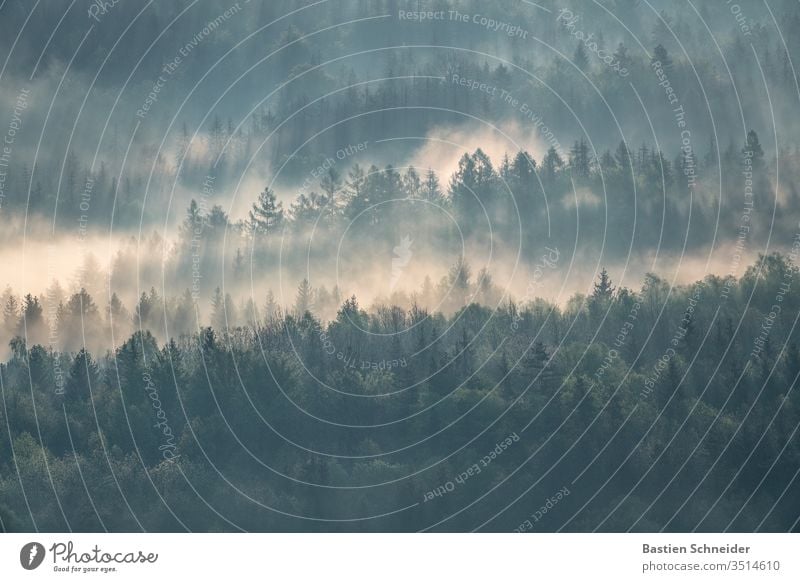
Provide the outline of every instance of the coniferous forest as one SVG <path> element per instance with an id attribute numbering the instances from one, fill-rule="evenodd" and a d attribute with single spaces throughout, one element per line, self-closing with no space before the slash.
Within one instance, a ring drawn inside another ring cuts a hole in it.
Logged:
<path id="1" fill-rule="evenodd" d="M 800 80 L 800 5 L 793 1 L 686 4 L 677 0 L 554 1 L 400 0 L 79 2 L 69 4 L 0 2 L 0 470 L 0 532 L 469 532 L 800 532 Z"/>

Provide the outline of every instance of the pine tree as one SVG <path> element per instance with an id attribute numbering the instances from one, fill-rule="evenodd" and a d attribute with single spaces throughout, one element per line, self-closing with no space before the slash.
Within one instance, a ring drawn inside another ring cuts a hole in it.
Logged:
<path id="1" fill-rule="evenodd" d="M 477 174 L 475 166 L 475 158 L 465 153 L 460 159 L 456 173 L 452 176 L 450 184 L 450 197 L 455 207 L 463 218 L 468 219 L 472 217 L 473 211 L 477 205 L 475 198 L 477 186 Z M 465 220 L 465 225 L 470 223 Z"/>
<path id="2" fill-rule="evenodd" d="M 273 322 L 278 317 L 279 311 L 279 307 L 275 299 L 273 291 L 270 288 L 267 293 L 267 294 L 264 312 L 264 323 L 265 325 Z"/>
<path id="3" fill-rule="evenodd" d="M 651 60 L 651 65 L 657 62 L 660 63 L 661 68 L 668 77 L 672 73 L 673 67 L 672 61 L 667 51 L 662 44 L 658 44 L 654 49 L 653 56 Z"/>
<path id="4" fill-rule="evenodd" d="M 30 328 L 42 322 L 43 318 L 43 310 L 39 301 L 38 297 L 34 296 L 30 294 L 26 294 L 23 300 L 22 313 L 22 323 L 29 328 Z"/>
<path id="5" fill-rule="evenodd" d="M 524 151 L 519 151 L 515 157 L 511 165 L 511 172 L 520 187 L 527 189 L 531 187 L 535 182 L 536 163 L 531 155 Z"/>
<path id="6" fill-rule="evenodd" d="M 96 313 L 97 312 L 97 308 L 91 296 L 86 290 L 85 288 L 81 288 L 78 293 L 72 295 L 65 306 L 68 314 L 79 319 L 87 317 Z"/>
<path id="7" fill-rule="evenodd" d="M 426 174 L 422 190 L 424 199 L 434 204 L 438 205 L 444 203 L 444 197 L 441 190 L 438 177 L 432 169 L 429 169 Z"/>
<path id="8" fill-rule="evenodd" d="M 358 214 L 369 205 L 366 195 L 366 184 L 367 180 L 363 169 L 358 164 L 354 164 L 348 174 L 348 179 L 345 185 L 347 197 L 346 204 L 348 211 L 348 216 L 353 217 Z"/>
<path id="9" fill-rule="evenodd" d="M 189 204 L 185 218 L 181 226 L 181 233 L 185 240 L 192 240 L 196 234 L 196 229 L 202 226 L 202 213 L 195 199 L 192 199 Z"/>
<path id="10" fill-rule="evenodd" d="M 7 287 L 3 295 L 4 299 L 3 306 L 3 322 L 6 330 L 12 333 L 16 330 L 19 319 L 20 305 L 19 301 L 12 291 L 10 287 Z"/>
<path id="11" fill-rule="evenodd" d="M 306 312 L 311 310 L 313 305 L 313 290 L 310 285 L 308 280 L 304 278 L 298 287 L 297 295 L 295 305 L 295 313 L 298 318 L 300 318 L 304 316 Z"/>
<path id="12" fill-rule="evenodd" d="M 532 382 L 538 375 L 537 384 L 538 386 L 546 385 L 553 376 L 552 367 L 547 367 L 550 357 L 547 350 L 542 341 L 536 341 L 527 352 L 527 357 L 523 360 L 520 371 L 523 375 L 523 379 L 528 382 Z"/>
<path id="13" fill-rule="evenodd" d="M 620 42 L 614 54 L 614 58 L 615 62 L 619 64 L 619 70 L 625 69 L 630 71 L 631 63 L 631 58 L 627 53 L 627 49 L 624 44 Z"/>
<path id="14" fill-rule="evenodd" d="M 212 231 L 216 233 L 223 233 L 228 225 L 228 217 L 223 208 L 219 205 L 214 205 L 208 214 L 207 222 Z"/>
<path id="15" fill-rule="evenodd" d="M 74 403 L 82 401 L 86 401 L 90 398 L 92 391 L 98 389 L 99 379 L 99 370 L 97 365 L 93 360 L 90 354 L 84 349 L 80 349 L 73 361 L 70 368 L 65 392 L 68 402 Z"/>
<path id="16" fill-rule="evenodd" d="M 212 299 L 212 303 L 211 326 L 217 333 L 221 333 L 227 326 L 227 317 L 225 311 L 225 299 L 219 287 L 216 287 Z"/>
<path id="17" fill-rule="evenodd" d="M 604 301 L 604 302 L 609 300 L 613 297 L 614 289 L 607 270 L 603 268 L 600 273 L 598 282 L 594 284 L 592 296 L 595 300 Z"/>
<path id="18" fill-rule="evenodd" d="M 240 248 L 237 247 L 236 252 L 234 257 L 233 266 L 234 279 L 237 281 L 241 281 L 243 279 L 245 272 L 245 268 L 244 257 Z"/>
<path id="19" fill-rule="evenodd" d="M 543 172 L 544 178 L 549 181 L 553 181 L 555 178 L 559 170 L 563 167 L 564 163 L 555 147 L 551 146 L 548 150 L 542 162 Z"/>
<path id="20" fill-rule="evenodd" d="M 282 203 L 277 201 L 274 193 L 271 189 L 267 187 L 260 193 L 257 201 L 249 212 L 246 223 L 248 231 L 254 235 L 261 235 L 270 234 L 280 228 L 284 218 L 284 212 L 282 207 Z"/>
<path id="21" fill-rule="evenodd" d="M 627 147 L 624 141 L 621 141 L 618 146 L 615 155 L 615 159 L 618 166 L 624 174 L 630 172 L 631 164 L 631 157 L 630 152 Z"/>
<path id="22" fill-rule="evenodd" d="M 590 172 L 590 160 L 588 146 L 582 137 L 579 141 L 575 141 L 572 149 L 570 152 L 570 168 L 575 177 L 585 178 L 589 176 Z"/>
<path id="23" fill-rule="evenodd" d="M 330 208 L 332 210 L 337 207 L 338 202 L 336 194 L 342 189 L 342 180 L 335 168 L 330 167 L 320 181 L 320 187 L 325 194 Z"/>
<path id="24" fill-rule="evenodd" d="M 226 330 L 234 328 L 239 325 L 239 314 L 233 299 L 229 292 L 224 295 L 225 319 L 225 328 Z"/>
<path id="25" fill-rule="evenodd" d="M 448 286 L 452 289 L 453 295 L 458 307 L 465 305 L 469 294 L 471 282 L 471 269 L 462 256 L 450 269 L 448 275 Z"/>
<path id="26" fill-rule="evenodd" d="M 43 309 L 38 297 L 28 294 L 23 298 L 22 311 L 22 316 L 19 321 L 17 334 L 25 338 L 30 346 L 37 344 L 45 344 L 47 337 L 47 329 L 43 314 Z"/>
<path id="27" fill-rule="evenodd" d="M 403 189 L 407 197 L 414 199 L 419 198 L 422 190 L 422 184 L 419 176 L 413 166 L 408 168 L 402 179 Z"/>
<path id="28" fill-rule="evenodd" d="M 218 115 L 215 115 L 212 124 L 210 132 L 211 153 L 215 157 L 219 156 L 222 152 L 222 149 L 224 145 L 224 131 L 222 123 Z"/>

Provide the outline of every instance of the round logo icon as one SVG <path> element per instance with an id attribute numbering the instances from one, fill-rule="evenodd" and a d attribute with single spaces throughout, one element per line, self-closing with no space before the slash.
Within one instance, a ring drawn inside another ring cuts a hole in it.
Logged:
<path id="1" fill-rule="evenodd" d="M 31 542 L 24 545 L 20 552 L 20 562 L 23 568 L 27 570 L 33 570 L 40 566 L 45 557 L 45 549 L 43 545 L 37 542 Z"/>

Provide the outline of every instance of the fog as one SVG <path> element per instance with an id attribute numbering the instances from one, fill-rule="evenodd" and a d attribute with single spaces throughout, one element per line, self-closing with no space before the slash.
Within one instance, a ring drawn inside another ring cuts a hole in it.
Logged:
<path id="1" fill-rule="evenodd" d="M 221 0 L 25 2 L 0 2 L 0 426 L 0 531 L 529 531 L 784 531 L 798 528 L 798 427 L 800 224 L 800 2 L 789 0 L 691 3 L 673 0 Z"/>
<path id="2" fill-rule="evenodd" d="M 751 3 L 740 4 L 748 19 L 735 18 L 725 6 L 702 6 L 697 13 L 671 2 L 612 3 L 622 19 L 603 7 L 543 2 L 538 8 L 462 2 L 387 2 L 310 6 L 264 2 L 230 5 L 214 0 L 197 5 L 154 6 L 145 11 L 121 3 L 99 16 L 79 7 L 58 18 L 41 7 L 26 26 L 23 6 L 6 6 L 0 43 L 9 56 L 2 70 L 0 132 L 6 139 L 1 198 L 3 284 L 11 295 L 44 297 L 54 284 L 64 290 L 64 300 L 84 288 L 103 311 L 116 296 L 133 322 L 141 296 L 153 291 L 166 306 L 189 292 L 196 325 L 210 325 L 217 288 L 241 314 L 262 312 L 269 292 L 281 309 L 292 311 L 302 280 L 326 300 L 315 305 L 318 317 L 335 318 L 338 302 L 354 294 L 364 306 L 420 304 L 447 312 L 463 306 L 464 299 L 442 301 L 455 268 L 468 265 L 467 300 L 529 303 L 538 297 L 564 308 L 574 295 L 589 292 L 600 270 L 606 268 L 617 286 L 637 289 L 648 271 L 680 286 L 713 275 L 737 277 L 761 255 L 791 247 L 798 201 L 797 88 L 791 76 L 795 42 L 776 29 L 776 22 L 795 17 L 796 6 L 782 2 L 769 14 Z M 399 11 L 426 8 L 444 13 L 439 22 L 417 22 Z M 88 25 L 90 44 L 68 33 Z M 486 18 L 455 21 L 448 10 Z M 603 48 L 626 68 L 606 66 Z M 549 253 L 559 259 L 542 269 L 541 258 Z"/>

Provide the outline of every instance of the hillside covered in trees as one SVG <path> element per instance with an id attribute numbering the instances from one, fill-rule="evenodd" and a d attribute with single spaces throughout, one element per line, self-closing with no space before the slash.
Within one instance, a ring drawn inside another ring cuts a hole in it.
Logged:
<path id="1" fill-rule="evenodd" d="M 0 2 L 0 532 L 203 531 L 714 531 L 800 531 L 799 396 L 800 210 L 800 3 L 792 0 L 687 3 L 677 0 L 175 0 L 168 2 Z"/>
<path id="2" fill-rule="evenodd" d="M 273 312 L 253 325 L 203 330 L 159 343 L 149 331 L 137 331 L 112 352 L 55 351 L 14 338 L 11 359 L 0 367 L 3 397 L 2 424 L 10 429 L 0 437 L 2 524 L 6 531 L 184 531 L 382 531 L 451 530 L 678 531 L 784 531 L 797 528 L 800 452 L 793 438 L 800 420 L 797 292 L 786 292 L 800 274 L 788 258 L 777 254 L 764 257 L 738 280 L 710 276 L 690 286 L 674 287 L 650 274 L 639 289 L 616 288 L 604 272 L 589 296 L 574 296 L 564 308 L 539 300 L 521 306 L 509 301 L 496 310 L 472 302 L 448 317 L 419 307 L 365 311 L 354 297 L 343 302 L 334 320 L 323 322 L 310 311 Z"/>

